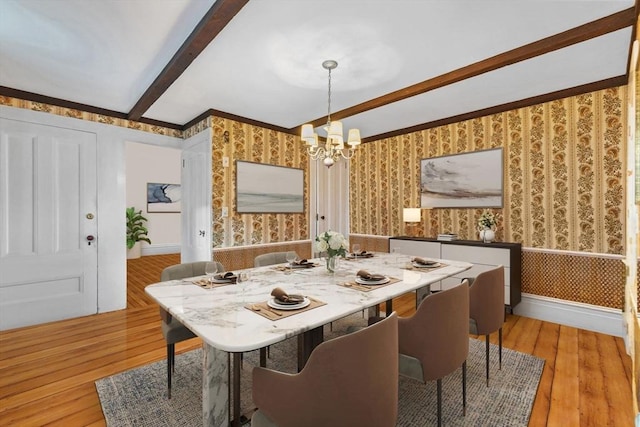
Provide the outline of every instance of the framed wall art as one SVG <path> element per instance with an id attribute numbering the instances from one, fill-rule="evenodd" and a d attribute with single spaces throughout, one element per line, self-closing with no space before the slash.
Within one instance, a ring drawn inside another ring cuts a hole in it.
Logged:
<path id="1" fill-rule="evenodd" d="M 147 212 L 152 213 L 177 213 L 181 212 L 181 184 L 153 183 L 147 183 Z"/>
<path id="2" fill-rule="evenodd" d="M 503 208 L 503 148 L 491 149 L 425 159 L 421 159 L 420 196 L 422 208 Z"/>
<path id="3" fill-rule="evenodd" d="M 304 169 L 257 163 L 237 160 L 236 165 L 236 213 L 304 213 Z"/>

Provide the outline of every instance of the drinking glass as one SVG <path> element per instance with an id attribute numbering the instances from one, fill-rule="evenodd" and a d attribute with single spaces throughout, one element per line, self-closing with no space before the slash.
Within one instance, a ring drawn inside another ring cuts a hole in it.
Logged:
<path id="1" fill-rule="evenodd" d="M 357 258 L 360 253 L 361 247 L 360 249 L 360 244 L 356 243 L 355 242 L 352 246 L 352 250 L 354 257 L 356 257 Z"/>
<path id="2" fill-rule="evenodd" d="M 250 278 L 249 273 L 247 272 L 241 272 L 237 275 L 236 283 L 239 287 L 240 286 L 242 298 L 243 302 L 244 300 L 244 296 L 246 285 Z"/>
<path id="3" fill-rule="evenodd" d="M 216 262 L 208 262 L 205 266 L 205 274 L 207 275 L 210 285 L 214 284 L 213 283 L 215 274 L 218 272 L 218 266 Z"/>
<path id="4" fill-rule="evenodd" d="M 290 268 L 291 267 L 293 262 L 297 259 L 297 256 L 295 252 L 291 251 L 290 251 L 286 253 L 286 259 L 289 264 Z"/>

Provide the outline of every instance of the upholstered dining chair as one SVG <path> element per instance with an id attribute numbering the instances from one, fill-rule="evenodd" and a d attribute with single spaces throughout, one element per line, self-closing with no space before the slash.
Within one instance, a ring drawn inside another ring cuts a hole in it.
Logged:
<path id="1" fill-rule="evenodd" d="M 466 363 L 469 347 L 468 325 L 469 311 L 469 291 L 468 280 L 453 288 L 429 295 L 423 300 L 413 316 L 398 319 L 399 365 L 400 374 L 424 382 L 437 380 L 437 412 L 438 426 L 442 426 L 442 379 L 462 365 L 462 381 L 463 415 L 466 415 Z"/>
<path id="2" fill-rule="evenodd" d="M 258 267 L 270 265 L 283 263 L 287 262 L 286 255 L 289 251 L 282 252 L 272 252 L 264 254 L 259 255 L 254 258 L 254 267 Z M 295 258 L 298 258 L 297 253 Z"/>
<path id="3" fill-rule="evenodd" d="M 160 314 L 162 333 L 167 344 L 167 395 L 171 400 L 171 376 L 175 368 L 175 353 L 176 343 L 190 339 L 197 336 L 176 319 L 164 308 L 160 307 Z M 168 280 L 176 280 L 183 279 L 188 277 L 201 276 L 205 274 L 205 268 L 209 262 L 215 262 L 219 271 L 224 271 L 224 266 L 217 261 L 198 261 L 181 264 L 172 265 L 163 269 L 159 279 L 164 282 Z"/>
<path id="4" fill-rule="evenodd" d="M 489 339 L 491 333 L 498 331 L 499 351 L 499 369 L 501 369 L 502 355 L 502 329 L 505 319 L 504 296 L 504 266 L 498 266 L 497 268 L 481 273 L 471 281 L 471 285 L 469 289 L 469 299 L 470 303 L 469 312 L 469 333 L 477 335 L 485 335 L 485 352 L 486 378 L 487 388 L 489 385 L 489 380 L 490 344 Z"/>
<path id="5" fill-rule="evenodd" d="M 258 409 L 253 415 L 251 422 L 252 427 L 298 427 L 371 426 L 390 427 L 396 425 L 398 406 L 398 386 L 397 317 L 395 312 L 380 322 L 352 333 L 319 344 L 312 352 L 305 367 L 298 374 L 289 374 L 262 368 L 253 368 L 253 400 Z"/>

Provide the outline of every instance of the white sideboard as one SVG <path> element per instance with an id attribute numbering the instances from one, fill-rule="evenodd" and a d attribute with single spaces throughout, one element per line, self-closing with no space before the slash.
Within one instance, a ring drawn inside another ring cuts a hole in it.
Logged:
<path id="1" fill-rule="evenodd" d="M 505 272 L 505 306 L 510 311 L 521 301 L 521 273 L 522 269 L 521 252 L 521 244 L 500 242 L 486 243 L 479 241 L 456 240 L 452 241 L 440 241 L 428 238 L 400 237 L 391 237 L 389 241 L 389 250 L 413 256 L 454 260 L 469 262 L 474 264 L 472 268 L 457 276 L 451 277 L 431 286 L 431 291 L 443 290 L 458 285 L 462 279 L 475 277 L 479 274 L 500 265 L 504 266 Z M 424 297 L 424 293 L 417 293 L 417 304 Z"/>

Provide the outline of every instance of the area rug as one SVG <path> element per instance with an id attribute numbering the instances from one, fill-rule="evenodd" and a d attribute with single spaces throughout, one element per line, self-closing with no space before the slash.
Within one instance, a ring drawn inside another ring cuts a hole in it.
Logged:
<path id="1" fill-rule="evenodd" d="M 498 347 L 491 344 L 490 386 L 486 388 L 485 373 L 485 345 L 483 340 L 470 339 L 470 350 L 467 362 L 467 416 L 462 415 L 462 398 L 461 369 L 443 379 L 443 424 L 449 426 L 527 426 L 544 364 L 543 359 L 503 348 L 502 370 L 498 370 Z M 201 373 L 201 350 L 195 350 L 176 356 L 176 368 L 172 389 L 172 399 L 166 399 L 166 362 L 161 361 L 95 381 L 107 425 L 112 427 L 131 426 L 155 427 L 162 426 L 202 426 Z M 429 426 L 437 424 L 436 381 L 425 384 L 400 376 L 398 426 L 403 427 Z M 269 368 L 287 372 L 296 372 L 296 340 L 292 339 L 270 347 Z M 254 408 L 251 398 L 251 369 L 258 364 L 258 351 L 243 355 L 241 406 L 244 413 L 250 413 Z M 329 339 L 361 325 L 365 322 L 360 316 L 352 316 L 346 320 L 334 323 L 333 328 L 325 327 L 325 339 Z"/>

